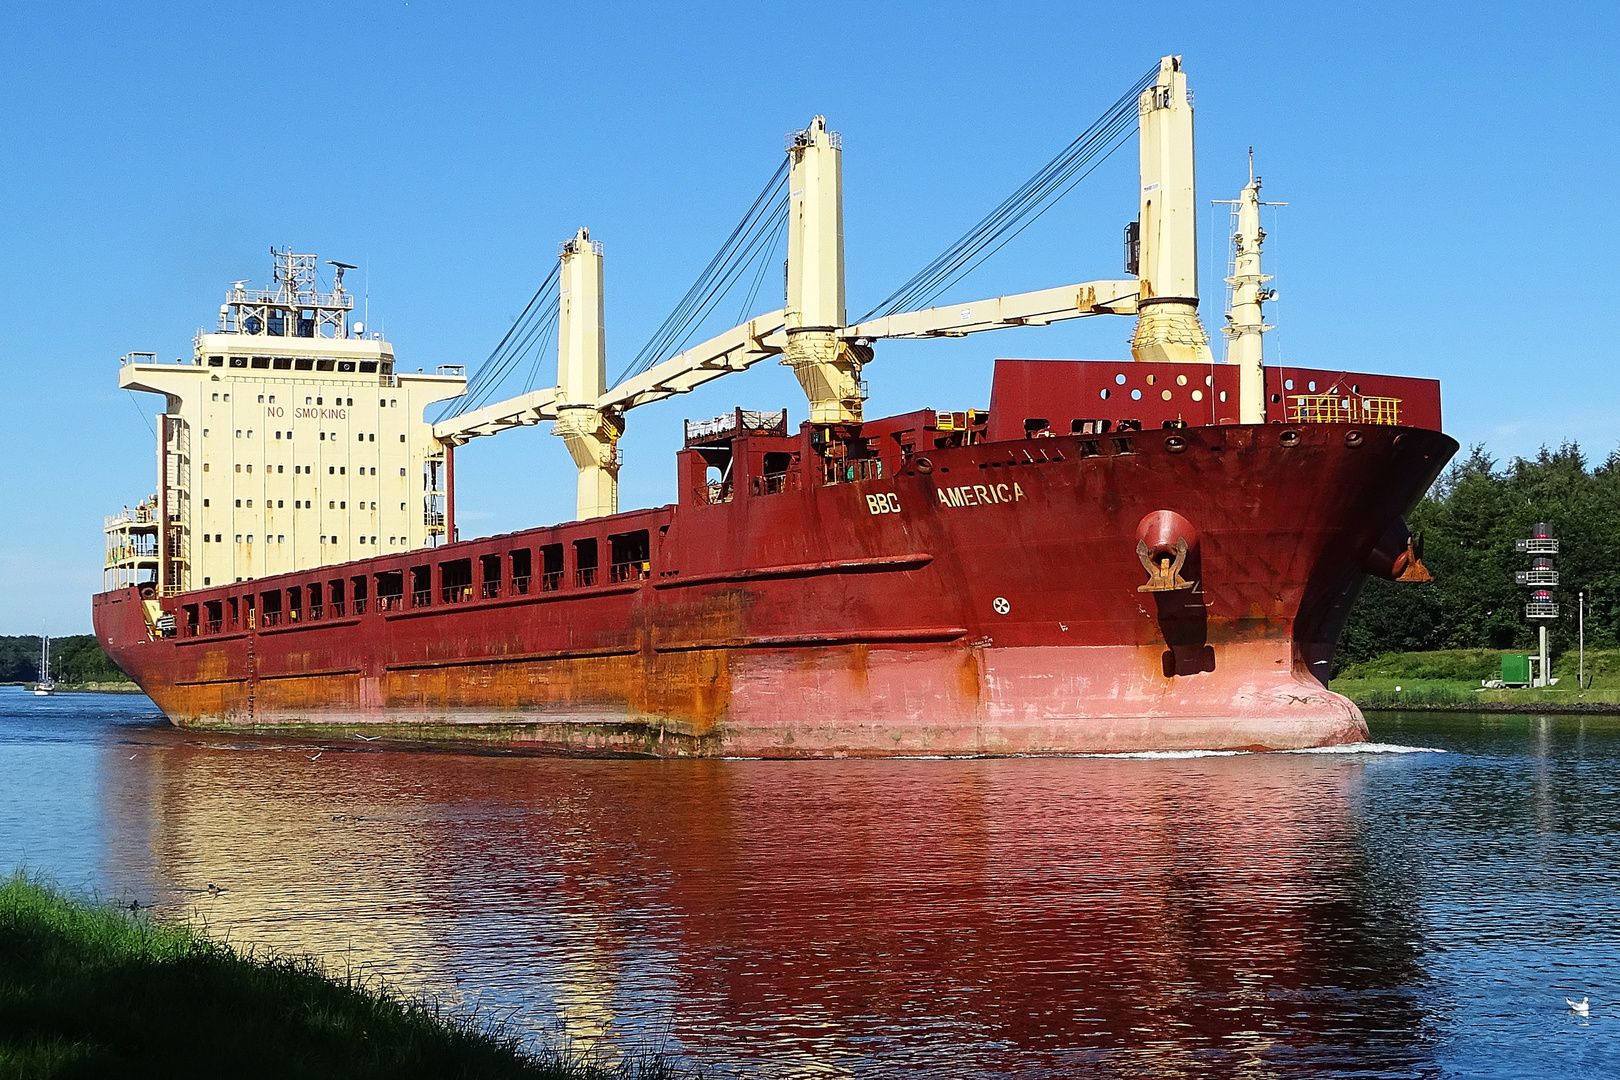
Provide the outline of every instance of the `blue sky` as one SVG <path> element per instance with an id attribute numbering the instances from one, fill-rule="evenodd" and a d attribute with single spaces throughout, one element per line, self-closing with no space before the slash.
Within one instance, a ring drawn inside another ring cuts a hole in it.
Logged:
<path id="1" fill-rule="evenodd" d="M 0 29 L 0 360 L 13 448 L 0 541 L 0 633 L 85 632 L 100 579 L 102 517 L 153 490 L 152 399 L 117 390 L 117 357 L 135 349 L 182 357 L 234 278 L 265 284 L 272 243 L 361 265 L 350 283 L 369 291 L 372 328 L 385 329 L 404 368 L 481 361 L 548 271 L 558 243 L 583 223 L 605 244 L 609 366 L 616 373 L 679 298 L 780 160 L 782 135 L 822 112 L 845 139 L 846 243 L 851 314 L 873 305 L 1051 157 L 1164 53 L 1182 53 L 1196 97 L 1199 199 L 1235 197 L 1253 144 L 1267 197 L 1291 204 L 1268 221 L 1268 269 L 1278 277 L 1269 355 L 1286 363 L 1441 378 L 1448 431 L 1503 458 L 1574 439 L 1597 459 L 1620 447 L 1620 371 L 1615 292 L 1617 151 L 1614 6 L 902 4 L 483 5 L 417 0 L 337 5 L 9 4 Z M 1126 357 L 1127 320 L 1091 321 L 940 343 L 886 343 L 867 372 L 873 416 L 921 406 L 985 406 L 994 356 Z M 1121 225 L 1135 215 L 1135 146 L 1128 146 L 1038 224 L 944 299 L 964 299 L 1119 274 Z M 536 428 L 474 443 L 457 457 L 464 537 L 570 518 L 574 475 L 561 441 Z M 621 505 L 670 502 L 681 420 L 743 406 L 805 408 L 787 370 L 763 365 L 679 400 L 630 414 Z M 1225 219 L 1200 234 L 1206 269 L 1219 257 Z M 1205 324 L 1219 325 L 1221 289 L 1205 272 Z"/>

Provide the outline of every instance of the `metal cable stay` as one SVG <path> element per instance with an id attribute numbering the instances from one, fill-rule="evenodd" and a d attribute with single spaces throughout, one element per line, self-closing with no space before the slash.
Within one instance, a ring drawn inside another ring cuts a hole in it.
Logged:
<path id="1" fill-rule="evenodd" d="M 861 324 L 872 319 L 925 307 L 1025 230 L 1113 154 L 1135 130 L 1140 95 L 1155 82 L 1160 68 L 1155 64 L 1096 121 L 977 224 L 856 322 Z"/>
<path id="2" fill-rule="evenodd" d="M 434 418 L 437 423 L 453 415 L 478 409 L 490 402 L 512 372 L 517 369 L 526 356 L 532 359 L 525 383 L 525 390 L 534 386 L 556 330 L 559 310 L 558 280 L 560 268 L 555 264 L 515 321 L 486 359 L 477 368 L 463 395 L 454 399 Z"/>
<path id="3" fill-rule="evenodd" d="M 615 385 L 651 369 L 654 365 L 682 351 L 703 321 L 743 274 L 758 263 L 752 290 L 737 321 L 741 322 L 770 262 L 766 257 L 778 244 L 787 219 L 790 197 L 785 187 L 790 165 L 785 157 L 748 210 L 684 296 L 614 381 Z"/>
<path id="4" fill-rule="evenodd" d="M 784 236 L 793 193 L 787 191 L 791 162 L 784 159 L 692 285 L 619 375 L 602 401 L 622 410 L 692 388 L 697 382 L 728 370 L 741 370 L 758 358 L 749 336 L 771 331 L 764 316 L 745 322 Z M 938 328 L 912 329 L 897 323 L 928 314 L 918 311 L 999 252 L 1108 159 L 1135 132 L 1139 98 L 1160 74 L 1158 65 L 1144 74 L 1095 121 L 987 215 L 877 305 L 844 333 L 866 330 L 877 336 L 934 336 Z M 550 391 L 537 388 L 545 343 L 551 341 L 558 325 L 557 271 L 555 267 L 492 353 L 475 371 L 467 392 L 437 418 L 458 439 L 552 418 Z M 686 366 L 684 351 L 712 313 L 742 283 L 747 284 L 736 327 L 691 350 L 731 356 L 732 360 L 697 360 L 691 365 L 697 374 L 679 384 L 662 376 L 663 369 Z M 484 408 L 529 356 L 533 358 L 525 379 L 527 396 Z M 1045 312 L 1051 297 L 1035 293 L 1037 315 L 1018 320 L 1031 324 L 1074 316 L 1072 294 L 1058 304 L 1065 311 Z M 1010 324 L 993 315 L 986 321 L 945 331 L 954 334 Z M 497 413 L 510 403 L 512 413 L 471 424 L 475 412 Z M 1090 298 L 1099 312 L 1116 302 L 1100 295 Z M 467 425 L 445 424 L 446 420 L 468 416 Z M 640 386 L 656 376 L 656 385 Z"/>

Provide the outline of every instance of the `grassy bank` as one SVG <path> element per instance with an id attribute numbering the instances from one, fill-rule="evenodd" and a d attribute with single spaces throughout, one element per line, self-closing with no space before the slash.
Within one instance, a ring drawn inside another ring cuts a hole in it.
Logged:
<path id="1" fill-rule="evenodd" d="M 1577 687 L 1578 655 L 1573 651 L 1556 658 L 1551 666 L 1558 685 L 1535 689 L 1482 689 L 1481 681 L 1500 678 L 1502 650 L 1473 649 L 1388 654 L 1344 668 L 1331 684 L 1331 688 L 1351 698 L 1363 709 L 1417 709 L 1620 713 L 1620 650 L 1587 651 L 1585 670 L 1590 685 Z"/>
<path id="2" fill-rule="evenodd" d="M 239 1076 L 244 1077 L 508 1077 L 541 1080 L 659 1080 L 686 1075 L 655 1057 L 642 1057 L 613 1068 L 528 1052 L 499 1026 L 441 1013 L 433 1004 L 403 999 L 381 985 L 329 978 L 312 959 L 245 955 L 191 927 L 162 924 L 126 910 L 72 900 L 35 882 L 17 876 L 0 884 L 0 1077 L 30 1078 Z"/>

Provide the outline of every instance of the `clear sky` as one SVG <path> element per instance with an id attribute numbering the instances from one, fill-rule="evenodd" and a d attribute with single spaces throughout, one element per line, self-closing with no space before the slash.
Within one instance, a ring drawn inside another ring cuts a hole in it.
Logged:
<path id="1" fill-rule="evenodd" d="M 1268 356 L 1293 364 L 1441 378 L 1448 431 L 1505 459 L 1573 439 L 1599 460 L 1620 446 L 1620 322 L 1614 287 L 1617 232 L 1616 5 L 1286 4 L 471 4 L 428 0 L 312 5 L 12 3 L 0 23 L 0 353 L 13 466 L 0 472 L 0 633 L 87 632 L 102 559 L 101 518 L 154 490 L 153 397 L 117 390 L 117 357 L 135 349 L 185 357 L 233 278 L 267 285 L 271 244 L 361 265 L 349 282 L 368 293 L 372 328 L 385 330 L 404 369 L 481 361 L 512 321 L 579 224 L 605 243 L 609 373 L 618 371 L 682 294 L 781 159 L 782 136 L 821 112 L 843 135 L 850 314 L 866 311 L 1050 158 L 1164 53 L 1182 54 L 1196 96 L 1199 200 L 1236 197 L 1253 144 L 1266 198 L 1290 203 L 1266 219 L 1268 270 L 1277 275 Z M 1128 320 L 1088 321 L 940 343 L 883 343 L 868 373 L 871 416 L 925 406 L 986 406 L 994 356 L 1127 357 Z M 1134 144 L 944 300 L 962 300 L 1120 274 L 1120 227 L 1136 214 Z M 574 473 L 561 441 L 533 428 L 470 444 L 457 458 L 463 537 L 571 518 Z M 681 420 L 743 406 L 805 410 L 787 369 L 765 363 L 690 396 L 630 413 L 620 505 L 671 502 Z M 1219 326 L 1225 218 L 1201 230 L 1206 326 Z"/>

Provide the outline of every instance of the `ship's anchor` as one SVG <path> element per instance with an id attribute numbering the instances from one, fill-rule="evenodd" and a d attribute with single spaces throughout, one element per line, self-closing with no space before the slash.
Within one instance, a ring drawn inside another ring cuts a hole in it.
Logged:
<path id="1" fill-rule="evenodd" d="M 1149 577 L 1148 583 L 1138 586 L 1138 592 L 1170 592 L 1194 588 L 1194 584 L 1183 579 L 1180 572 L 1187 560 L 1189 546 L 1185 536 L 1177 536 L 1173 551 L 1161 550 L 1155 557 L 1145 540 L 1139 540 L 1136 551 L 1140 560 Z"/>
<path id="2" fill-rule="evenodd" d="M 1408 536 L 1405 551 L 1396 561 L 1397 573 L 1395 580 L 1399 582 L 1416 583 L 1431 582 L 1434 578 L 1422 561 L 1423 542 L 1421 533 Z"/>

